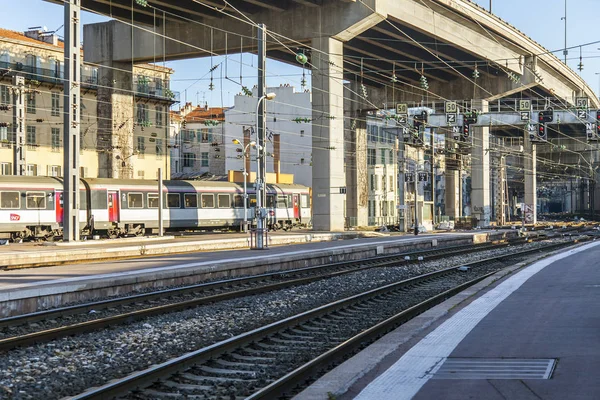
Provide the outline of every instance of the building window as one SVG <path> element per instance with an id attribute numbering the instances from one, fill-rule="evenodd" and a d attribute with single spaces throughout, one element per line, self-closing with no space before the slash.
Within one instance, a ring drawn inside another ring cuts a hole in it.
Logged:
<path id="1" fill-rule="evenodd" d="M 26 94 L 26 112 L 30 114 L 35 114 L 36 112 L 36 94 L 33 92 L 31 92 Z"/>
<path id="2" fill-rule="evenodd" d="M 147 77 L 143 75 L 138 75 L 137 82 L 137 91 L 140 93 L 144 94 L 148 94 L 149 92 L 149 81 Z"/>
<path id="3" fill-rule="evenodd" d="M 376 149 L 370 149 L 366 150 L 368 151 L 367 156 L 368 154 L 368 165 L 372 166 L 376 164 Z"/>
<path id="4" fill-rule="evenodd" d="M 305 162 L 305 159 L 303 158 L 300 159 L 300 163 L 302 166 Z"/>
<path id="5" fill-rule="evenodd" d="M 394 157 L 394 153 L 393 149 L 390 149 L 389 152 L 389 162 L 392 163 L 393 163 Z"/>
<path id="6" fill-rule="evenodd" d="M 163 107 L 161 106 L 156 106 L 155 110 L 156 120 L 155 118 L 156 126 L 159 127 L 163 126 Z"/>
<path id="7" fill-rule="evenodd" d="M 8 162 L 4 162 L 0 163 L 0 175 L 12 175 L 12 163 Z"/>
<path id="8" fill-rule="evenodd" d="M 391 174 L 389 177 L 389 187 L 391 191 L 394 187 L 394 178 Z"/>
<path id="9" fill-rule="evenodd" d="M 204 167 L 208 167 L 209 165 L 209 153 L 207 152 L 202 152 L 201 155 L 201 166 Z"/>
<path id="10" fill-rule="evenodd" d="M 58 128 L 53 128 L 55 127 L 51 128 L 51 145 L 52 151 L 59 151 L 60 149 L 60 129 Z"/>
<path id="11" fill-rule="evenodd" d="M 61 176 L 61 166 L 57 165 L 49 165 L 48 168 L 48 176 L 58 177 Z"/>
<path id="12" fill-rule="evenodd" d="M 37 165 L 35 164 L 27 164 L 27 175 L 30 176 L 36 176 L 38 175 L 37 170 Z"/>
<path id="13" fill-rule="evenodd" d="M 149 120 L 148 109 L 148 105 L 144 104 L 137 104 L 137 120 L 138 124 L 147 124 Z"/>
<path id="14" fill-rule="evenodd" d="M 8 86 L 2 85 L 0 85 L 0 103 L 7 105 L 11 105 L 11 94 L 9 89 Z"/>
<path id="15" fill-rule="evenodd" d="M 195 156 L 194 153 L 184 153 L 183 166 L 184 167 L 194 167 Z"/>
<path id="16" fill-rule="evenodd" d="M 158 156 L 162 156 L 163 154 L 163 140 L 161 139 L 156 139 L 156 145 L 155 149 L 157 157 Z"/>
<path id="17" fill-rule="evenodd" d="M 385 192 L 387 190 L 386 185 L 386 176 L 382 176 L 381 178 L 382 186 L 381 184 L 381 189 Z"/>
<path id="18" fill-rule="evenodd" d="M 380 151 L 381 155 L 381 164 L 384 164 L 385 166 L 386 160 L 386 151 L 385 149 L 381 149 Z"/>
<path id="19" fill-rule="evenodd" d="M 9 141 L 8 138 L 8 127 L 4 126 L 5 127 L 0 126 L 0 141 L 6 143 Z"/>
<path id="20" fill-rule="evenodd" d="M 27 129 L 26 144 L 30 145 L 34 146 L 33 145 L 37 144 L 36 129 L 36 127 L 34 126 L 27 126 Z"/>
<path id="21" fill-rule="evenodd" d="M 60 94 L 58 93 L 52 92 L 51 97 L 51 116 L 59 116 L 60 114 Z"/>
<path id="22" fill-rule="evenodd" d="M 137 174 L 139 179 L 144 179 L 145 177 L 145 171 L 138 171 Z"/>
<path id="23" fill-rule="evenodd" d="M 300 137 L 304 137 L 304 133 L 305 131 L 304 130 L 300 130 Z"/>
<path id="24" fill-rule="evenodd" d="M 145 153 L 145 137 L 142 137 L 138 136 L 137 139 L 137 146 L 138 156 L 143 156 Z"/>
<path id="25" fill-rule="evenodd" d="M 208 143 L 209 141 L 209 129 L 207 128 L 203 128 L 201 131 L 201 139 L 202 143 Z"/>
<path id="26" fill-rule="evenodd" d="M 373 191 L 375 190 L 375 175 L 371 174 L 370 177 L 370 190 Z"/>

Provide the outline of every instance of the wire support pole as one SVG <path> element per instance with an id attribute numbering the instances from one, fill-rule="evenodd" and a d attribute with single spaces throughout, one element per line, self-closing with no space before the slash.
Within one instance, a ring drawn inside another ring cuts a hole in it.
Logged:
<path id="1" fill-rule="evenodd" d="M 63 147 L 64 161 L 63 168 L 64 174 L 63 189 L 63 207 L 64 211 L 63 222 L 63 241 L 79 241 L 79 205 L 80 201 L 79 186 L 79 160 L 80 138 L 80 103 L 81 99 L 80 88 L 81 60 L 80 32 L 81 0 L 70 0 L 64 2 L 64 24 L 65 28 L 64 53 L 65 76 L 64 87 L 64 124 Z M 55 200 L 60 203 L 60 198 Z"/>
<path id="2" fill-rule="evenodd" d="M 256 198 L 256 212 L 257 224 L 256 249 L 265 249 L 264 236 L 266 211 L 264 207 L 266 199 L 266 137 L 265 133 L 266 119 L 265 109 L 263 100 L 265 99 L 266 69 L 266 28 L 264 24 L 259 24 L 257 33 L 258 39 L 258 95 L 256 115 L 257 120 L 256 125 L 256 131 L 258 140 L 257 151 L 257 175 L 255 184 Z"/>

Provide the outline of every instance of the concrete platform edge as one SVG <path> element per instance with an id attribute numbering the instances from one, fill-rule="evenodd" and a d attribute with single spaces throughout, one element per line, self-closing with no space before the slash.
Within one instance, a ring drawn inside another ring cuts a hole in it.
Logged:
<path id="1" fill-rule="evenodd" d="M 320 265 L 328 263 L 354 260 L 386 254 L 390 254 L 434 247 L 441 244 L 448 245 L 464 244 L 483 240 L 497 240 L 507 233 L 477 233 L 460 236 L 430 236 L 408 241 L 391 238 L 382 238 L 374 242 L 360 244 L 349 242 L 343 245 L 318 251 L 310 250 L 299 250 L 277 255 L 260 252 L 249 252 L 247 257 L 203 261 L 106 274 L 67 278 L 38 282 L 34 285 L 24 284 L 0 291 L 0 317 L 29 313 L 74 302 L 79 302 L 91 299 L 119 295 L 146 289 L 180 285 L 187 285 L 211 279 L 241 276 Z"/>
<path id="2" fill-rule="evenodd" d="M 293 398 L 292 400 L 326 400 L 343 396 L 363 377 L 375 370 L 379 364 L 388 357 L 401 357 L 400 348 L 412 340 L 424 336 L 430 330 L 448 318 L 451 312 L 458 307 L 462 307 L 518 270 L 550 256 L 579 247 L 589 243 L 578 243 L 576 245 L 539 256 L 503 269 L 495 274 L 441 303 L 390 332 L 320 378 L 307 388 Z"/>

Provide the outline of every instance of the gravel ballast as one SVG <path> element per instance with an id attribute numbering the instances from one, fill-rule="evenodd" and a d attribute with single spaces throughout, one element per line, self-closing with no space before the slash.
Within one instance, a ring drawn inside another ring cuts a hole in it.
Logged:
<path id="1" fill-rule="evenodd" d="M 102 385 L 111 379 L 120 377 L 255 328 L 336 300 L 387 284 L 425 273 L 480 259 L 508 254 L 523 249 L 536 248 L 547 244 L 540 242 L 515 246 L 405 266 L 374 268 L 319 281 L 301 286 L 244 298 L 230 300 L 175 313 L 153 317 L 127 325 L 123 325 L 100 331 L 62 339 L 46 344 L 14 350 L 0 356 L 0 398 L 27 399 L 57 399 L 82 392 L 90 387 Z"/>

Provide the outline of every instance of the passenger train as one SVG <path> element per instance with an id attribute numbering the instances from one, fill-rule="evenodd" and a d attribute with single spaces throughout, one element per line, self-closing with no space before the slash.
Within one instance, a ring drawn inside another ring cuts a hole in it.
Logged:
<path id="1" fill-rule="evenodd" d="M 158 232 L 158 182 L 146 180 L 124 180 L 97 178 L 80 179 L 80 230 L 82 236 L 98 235 L 111 238 L 129 235 L 140 235 Z M 59 177 L 0 176 L 0 237 L 4 239 L 46 239 L 62 235 L 63 209 L 63 181 Z M 165 230 L 175 231 L 224 228 L 240 229 L 244 219 L 244 193 L 242 184 L 214 181 L 194 181 L 164 180 L 163 185 L 163 222 Z M 266 206 L 268 229 L 288 229 L 309 224 L 311 219 L 310 188 L 294 184 L 267 184 Z M 248 188 L 247 221 L 252 221 L 255 213 L 256 195 L 253 188 Z"/>

